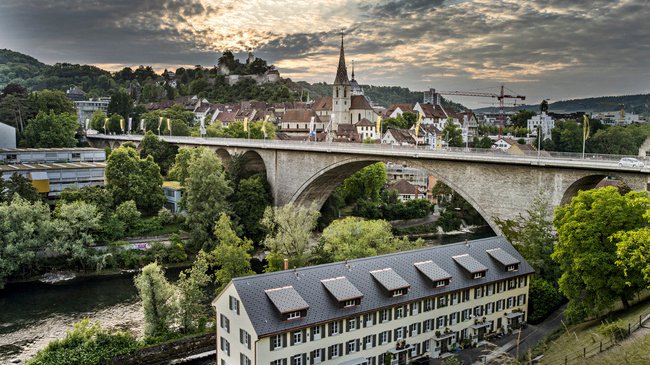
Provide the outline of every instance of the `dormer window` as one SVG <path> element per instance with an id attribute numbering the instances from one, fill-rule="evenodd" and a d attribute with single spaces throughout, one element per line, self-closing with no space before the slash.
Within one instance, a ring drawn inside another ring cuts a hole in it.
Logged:
<path id="1" fill-rule="evenodd" d="M 396 297 L 401 296 L 405 294 L 405 289 L 397 289 L 392 292 L 392 297 Z"/>
<path id="2" fill-rule="evenodd" d="M 356 306 L 356 300 L 346 300 L 344 303 L 344 307 L 352 307 Z"/>
<path id="3" fill-rule="evenodd" d="M 287 320 L 297 319 L 301 317 L 301 312 L 299 311 L 295 311 L 297 312 L 292 312 L 288 313 L 287 318 Z"/>
<path id="4" fill-rule="evenodd" d="M 488 268 L 479 262 L 473 257 L 468 254 L 453 256 L 452 259 L 464 269 L 468 273 L 470 278 L 477 279 L 486 277 L 486 275 Z"/>
<path id="5" fill-rule="evenodd" d="M 450 283 L 451 276 L 444 270 L 431 260 L 426 261 L 414 263 L 414 265 L 422 275 L 423 275 L 432 283 L 434 288 L 438 288 L 446 286 Z"/>
<path id="6" fill-rule="evenodd" d="M 511 272 L 518 271 L 519 263 L 520 265 L 520 260 L 500 248 L 494 248 L 496 249 L 485 250 L 491 257 L 502 265 L 506 272 Z"/>
<path id="7" fill-rule="evenodd" d="M 478 273 L 474 273 L 473 276 L 474 279 L 479 279 L 484 277 L 485 276 L 485 272 L 476 272 Z"/>
<path id="8" fill-rule="evenodd" d="M 271 301 L 281 316 L 282 320 L 289 320 L 296 319 L 306 316 L 309 306 L 292 286 L 283 287 L 265 290 L 266 295 Z"/>
<path id="9" fill-rule="evenodd" d="M 449 284 L 449 280 L 438 280 L 440 281 L 436 281 L 435 286 L 437 288 L 443 287 Z"/>
<path id="10" fill-rule="evenodd" d="M 354 307 L 360 305 L 363 294 L 344 276 L 321 280 L 321 282 L 334 299 L 338 302 L 339 307 L 344 308 Z"/>
<path id="11" fill-rule="evenodd" d="M 517 271 L 518 269 L 518 264 L 511 264 L 513 265 L 508 265 L 506 268 L 507 271 L 510 272 Z"/>
<path id="12" fill-rule="evenodd" d="M 408 294 L 408 289 L 410 288 L 410 284 L 403 279 L 403 278 L 390 268 L 386 268 L 384 269 L 370 271 L 370 273 L 373 277 L 384 289 L 387 294 L 392 297 L 396 297 Z"/>

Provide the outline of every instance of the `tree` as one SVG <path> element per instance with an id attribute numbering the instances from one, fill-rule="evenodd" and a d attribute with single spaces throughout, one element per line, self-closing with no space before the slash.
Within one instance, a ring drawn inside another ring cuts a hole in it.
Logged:
<path id="1" fill-rule="evenodd" d="M 444 127 L 442 131 L 442 137 L 449 147 L 462 147 L 463 145 L 462 131 L 452 120 L 448 120 Z"/>
<path id="2" fill-rule="evenodd" d="M 105 123 L 107 116 L 103 111 L 98 109 L 92 113 L 90 120 L 89 127 L 99 132 L 107 133 L 107 130 L 104 129 Z"/>
<path id="3" fill-rule="evenodd" d="M 550 144 L 548 140 L 544 140 L 544 149 L 546 149 L 563 152 L 582 152 L 582 145 L 583 133 L 582 126 L 578 124 L 575 120 L 568 120 L 566 121 L 560 121 L 556 122 L 555 128 L 552 128 Z"/>
<path id="4" fill-rule="evenodd" d="M 128 120 L 130 115 L 133 110 L 134 104 L 132 99 L 126 91 L 122 89 L 117 90 L 111 95 L 111 99 L 108 106 L 108 115 L 116 114 L 120 115 L 124 120 Z"/>
<path id="5" fill-rule="evenodd" d="M 113 196 L 115 204 L 119 204 L 125 201 L 131 200 L 135 201 L 139 209 L 146 213 L 152 214 L 158 211 L 163 204 L 165 198 L 162 191 L 162 178 L 160 174 L 160 169 L 151 156 L 141 159 L 133 148 L 120 146 L 110 154 L 107 162 L 105 171 L 107 183 L 107 188 Z"/>
<path id="6" fill-rule="evenodd" d="M 261 241 L 264 237 L 264 228 L 261 224 L 265 209 L 272 204 L 272 198 L 269 185 L 264 175 L 258 175 L 245 179 L 239 180 L 232 199 L 233 212 L 238 218 L 244 229 L 244 236 L 251 238 L 256 242 Z"/>
<path id="7" fill-rule="evenodd" d="M 51 148 L 74 147 L 78 144 L 75 136 L 78 126 L 76 115 L 67 113 L 55 114 L 52 110 L 48 113 L 44 112 L 39 112 L 35 118 L 31 120 L 25 130 L 23 142 L 25 146 L 33 148 Z"/>
<path id="8" fill-rule="evenodd" d="M 44 250 L 44 243 L 49 240 L 51 232 L 50 211 L 46 204 L 39 202 L 31 203 L 15 194 L 11 202 L 0 204 L 0 288 L 3 288 L 7 277 L 17 274 L 21 271 L 23 275 L 28 273 L 36 260 L 36 252 Z"/>
<path id="9" fill-rule="evenodd" d="M 292 266 L 299 267 L 307 265 L 309 257 L 309 242 L 312 236 L 312 232 L 316 226 L 320 214 L 314 207 L 308 208 L 290 203 L 280 207 L 267 207 L 262 220 L 262 224 L 266 229 L 268 233 L 263 242 L 266 248 L 272 252 L 267 257 L 268 262 L 267 271 L 276 271 L 281 269 L 283 265 L 283 261 L 286 257 Z"/>
<path id="10" fill-rule="evenodd" d="M 348 217 L 333 222 L 324 229 L 321 238 L 322 252 L 325 252 L 325 257 L 331 261 L 342 261 L 351 259 L 367 257 L 385 254 L 398 251 L 404 251 L 424 246 L 424 241 L 420 240 L 412 242 L 406 238 L 400 239 L 393 236 L 392 231 L 392 227 L 387 221 L 381 220 L 367 220 L 357 217 Z"/>
<path id="11" fill-rule="evenodd" d="M 373 201 L 379 201 L 381 196 L 381 190 L 386 183 L 387 175 L 386 165 L 382 162 L 378 162 L 362 169 L 356 172 L 344 180 L 340 187 L 337 188 L 337 191 L 345 201 L 349 204 L 361 199 Z"/>
<path id="12" fill-rule="evenodd" d="M 178 181 L 183 185 L 185 184 L 185 181 L 189 175 L 189 168 L 190 162 L 200 156 L 203 151 L 209 151 L 204 147 L 200 147 L 196 148 L 180 148 L 175 156 L 175 160 L 168 173 L 168 178 L 173 180 Z"/>
<path id="13" fill-rule="evenodd" d="M 244 276 L 253 275 L 254 273 L 251 268 L 250 259 L 251 261 L 252 242 L 248 239 L 239 238 L 232 228 L 231 221 L 227 214 L 221 213 L 214 227 L 214 234 L 218 243 L 214 250 L 210 253 L 214 257 L 215 266 L 219 268 L 215 271 L 215 282 L 218 286 L 216 292 L 218 293 L 225 288 L 232 278 Z"/>
<path id="14" fill-rule="evenodd" d="M 482 148 L 487 149 L 492 147 L 493 143 L 493 142 L 489 137 L 485 136 L 480 138 L 476 136 L 473 139 L 472 144 L 473 148 Z"/>
<path id="15" fill-rule="evenodd" d="M 29 179 L 19 174 L 14 174 L 7 180 L 0 178 L 0 203 L 5 202 L 10 202 L 13 198 L 15 194 L 17 194 L 24 199 L 32 203 L 41 200 L 41 197 Z"/>
<path id="16" fill-rule="evenodd" d="M 154 262 L 144 267 L 139 275 L 134 278 L 134 282 L 139 294 L 144 311 L 145 329 L 145 335 L 149 337 L 165 334 L 169 332 L 170 327 L 174 320 L 174 314 L 177 310 L 174 301 L 175 288 L 167 280 L 162 269 L 158 263 Z"/>
<path id="17" fill-rule="evenodd" d="M 114 215 L 114 218 L 122 223 L 124 226 L 127 234 L 131 233 L 139 224 L 141 217 L 141 213 L 137 209 L 136 203 L 132 200 L 128 200 L 123 202 L 116 207 Z"/>
<path id="18" fill-rule="evenodd" d="M 650 286 L 650 210 L 645 212 L 646 226 L 635 230 L 619 232 L 614 235 L 613 238 L 617 246 L 617 259 L 616 264 L 624 270 L 626 277 L 634 277 L 639 270 L 642 273 L 648 287 Z M 647 201 L 642 203 L 646 206 L 648 198 L 643 196 L 642 201 L 645 200 Z"/>
<path id="19" fill-rule="evenodd" d="M 179 318 L 180 325 L 182 332 L 187 333 L 195 331 L 199 326 L 199 324 L 208 316 L 206 303 L 207 299 L 206 287 L 210 284 L 211 279 L 208 273 L 210 267 L 211 257 L 202 250 L 198 254 L 191 268 L 184 270 L 180 273 L 177 285 L 179 296 L 178 302 Z"/>
<path id="20" fill-rule="evenodd" d="M 82 201 L 94 205 L 105 218 L 110 215 L 113 205 L 113 197 L 110 191 L 104 187 L 96 186 L 87 186 L 79 188 L 74 186 L 66 188 L 61 192 L 57 205 L 63 203 L 71 203 L 77 201 Z"/>
<path id="21" fill-rule="evenodd" d="M 525 110 L 520 110 L 520 111 L 513 115 L 510 119 L 514 127 L 521 128 L 527 128 L 527 121 L 537 114 L 536 113 L 531 111 Z"/>
<path id="22" fill-rule="evenodd" d="M 197 157 L 190 161 L 187 171 L 188 176 L 185 180 L 185 190 L 182 200 L 182 205 L 187 211 L 187 223 L 190 229 L 191 241 L 198 246 L 209 246 L 213 240 L 213 225 L 221 213 L 228 211 L 227 197 L 233 192 L 226 179 L 224 170 L 220 160 L 213 152 L 203 148 Z"/>
<path id="23" fill-rule="evenodd" d="M 616 265 L 616 245 L 611 236 L 622 231 L 629 231 L 643 227 L 645 223 L 643 215 L 650 207 L 646 192 L 631 192 L 623 196 L 613 187 L 592 190 L 581 191 L 572 199 L 570 204 L 556 208 L 553 223 L 558 233 L 558 242 L 551 257 L 558 262 L 563 273 L 559 281 L 560 290 L 570 301 L 566 313 L 568 319 L 575 320 L 583 319 L 589 316 L 598 315 L 609 308 L 616 299 L 620 299 L 626 309 L 629 305 L 629 300 L 643 285 L 642 273 L 628 271 L 626 277 L 624 269 Z"/>
<path id="24" fill-rule="evenodd" d="M 64 113 L 75 114 L 76 112 L 73 102 L 62 91 L 56 90 L 43 90 L 30 95 L 30 102 L 35 112 L 39 112 L 59 114 Z"/>
<path id="25" fill-rule="evenodd" d="M 549 112 L 548 111 L 549 105 L 547 100 L 545 99 L 541 102 L 540 107 L 540 112 L 545 113 Z"/>
<path id="26" fill-rule="evenodd" d="M 176 155 L 178 151 L 178 147 L 158 138 L 153 132 L 147 131 L 140 144 L 141 148 L 140 154 L 141 158 L 145 158 L 150 155 L 160 168 L 162 175 L 166 175 L 174 161 Z"/>
<path id="27" fill-rule="evenodd" d="M 101 226 L 102 215 L 94 205 L 81 201 L 76 201 L 71 203 L 64 203 L 57 206 L 54 213 L 53 227 L 54 233 L 54 238 L 50 243 L 50 247 L 55 254 L 65 257 L 69 265 L 78 265 L 84 269 L 91 261 L 93 254 L 87 249 L 95 244 L 95 235 L 99 230 Z"/>

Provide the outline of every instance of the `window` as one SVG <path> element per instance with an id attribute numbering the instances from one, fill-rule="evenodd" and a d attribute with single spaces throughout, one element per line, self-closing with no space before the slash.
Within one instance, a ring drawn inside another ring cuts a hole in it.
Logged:
<path id="1" fill-rule="evenodd" d="M 400 306 L 395 308 L 395 317 L 394 317 L 396 320 L 402 318 L 404 315 L 404 308 Z"/>
<path id="2" fill-rule="evenodd" d="M 400 327 L 394 330 L 394 339 L 395 341 L 400 340 L 405 338 L 405 332 L 403 327 Z"/>
<path id="3" fill-rule="evenodd" d="M 369 335 L 364 337 L 364 348 L 366 349 L 370 349 L 374 347 L 374 335 Z"/>
<path id="4" fill-rule="evenodd" d="M 478 317 L 483 315 L 483 307 L 481 306 L 476 306 L 474 309 L 474 316 Z"/>
<path id="5" fill-rule="evenodd" d="M 496 303 L 496 311 L 501 311 L 503 308 L 503 300 L 498 300 Z"/>
<path id="6" fill-rule="evenodd" d="M 406 289 L 397 289 L 392 292 L 392 296 L 395 297 L 404 295 Z"/>
<path id="7" fill-rule="evenodd" d="M 489 296 L 493 294 L 494 288 L 492 284 L 488 285 L 486 289 L 487 289 L 486 292 L 486 296 Z"/>
<path id="8" fill-rule="evenodd" d="M 438 308 L 442 308 L 447 306 L 447 296 L 443 296 L 438 298 Z"/>
<path id="9" fill-rule="evenodd" d="M 390 321 L 390 309 L 385 309 L 380 312 L 380 323 L 384 323 Z"/>
<path id="10" fill-rule="evenodd" d="M 488 315 L 492 313 L 493 312 L 493 308 L 494 304 L 492 302 L 485 304 L 485 314 Z"/>
<path id="11" fill-rule="evenodd" d="M 244 344 L 248 349 L 251 349 L 251 338 L 247 331 L 240 329 L 240 343 Z"/>
<path id="12" fill-rule="evenodd" d="M 433 330 L 433 324 L 434 326 L 433 319 L 428 319 L 423 322 L 423 332 L 429 332 Z"/>
<path id="13" fill-rule="evenodd" d="M 370 327 L 374 325 L 375 317 L 375 313 L 367 313 L 369 314 L 365 314 L 364 317 L 365 327 Z"/>
<path id="14" fill-rule="evenodd" d="M 291 364 L 294 365 L 303 365 L 303 355 L 301 354 L 300 354 L 293 356 L 291 359 Z"/>
<path id="15" fill-rule="evenodd" d="M 427 340 L 422 343 L 422 348 L 423 352 L 429 352 L 430 350 L 430 340 Z"/>
<path id="16" fill-rule="evenodd" d="M 356 300 L 352 299 L 354 300 L 348 300 L 344 302 L 344 307 L 352 307 L 356 305 Z"/>
<path id="17" fill-rule="evenodd" d="M 316 349 L 311 352 L 311 359 L 313 364 L 316 364 L 322 362 L 324 359 L 323 349 Z"/>
<path id="18" fill-rule="evenodd" d="M 278 359 L 276 360 L 272 361 L 271 360 L 270 365 L 284 365 L 284 360 L 287 360 L 285 359 Z"/>
<path id="19" fill-rule="evenodd" d="M 423 311 L 426 312 L 433 310 L 433 308 L 434 304 L 433 299 L 425 299 L 423 303 Z"/>
<path id="20" fill-rule="evenodd" d="M 451 305 L 454 305 L 458 303 L 459 301 L 459 293 L 457 292 L 451 294 Z"/>
<path id="21" fill-rule="evenodd" d="M 81 153 L 77 153 L 73 152 L 71 155 L 72 159 L 80 159 L 81 157 Z"/>
<path id="22" fill-rule="evenodd" d="M 301 344 L 303 341 L 303 335 L 302 331 L 294 331 L 292 334 L 293 345 L 294 344 Z"/>
<path id="23" fill-rule="evenodd" d="M 352 341 L 348 341 L 346 345 L 347 354 L 354 353 L 357 351 L 357 340 L 350 340 Z"/>
<path id="24" fill-rule="evenodd" d="M 446 286 L 448 282 L 445 280 L 440 280 L 436 282 L 435 287 L 437 288 Z"/>
<path id="25" fill-rule="evenodd" d="M 354 331 L 357 329 L 358 322 L 358 318 L 354 318 L 352 319 L 348 319 L 347 322 L 347 332 Z"/>
<path id="26" fill-rule="evenodd" d="M 388 331 L 384 331 L 379 334 L 379 345 L 382 345 L 388 343 L 390 340 L 390 332 Z"/>
<path id="27" fill-rule="evenodd" d="M 249 358 L 245 355 L 240 353 L 240 365 L 251 365 L 251 362 Z"/>
<path id="28" fill-rule="evenodd" d="M 288 320 L 297 319 L 301 317 L 301 312 L 299 311 L 295 311 L 297 312 L 290 312 L 287 317 Z"/>
<path id="29" fill-rule="evenodd" d="M 474 289 L 474 299 L 477 299 L 483 297 L 483 287 L 479 287 Z"/>
<path id="30" fill-rule="evenodd" d="M 457 312 L 454 312 L 449 315 L 449 325 L 455 325 L 458 317 Z"/>
<path id="31" fill-rule="evenodd" d="M 417 336 L 419 333 L 419 327 L 420 323 L 413 323 L 410 325 L 409 332 L 411 337 Z"/>
<path id="32" fill-rule="evenodd" d="M 515 297 L 509 297 L 508 299 L 507 297 L 507 302 L 506 307 L 507 309 L 511 308 L 514 304 L 514 301 Z"/>
<path id="33" fill-rule="evenodd" d="M 485 273 L 483 272 L 477 272 L 479 273 L 474 273 L 473 276 L 474 279 L 479 279 L 483 277 L 484 277 Z"/>
<path id="34" fill-rule="evenodd" d="M 228 356 L 230 356 L 230 345 L 228 341 L 224 338 L 222 337 L 220 338 L 221 346 L 221 350 Z"/>
<path id="35" fill-rule="evenodd" d="M 340 350 L 339 348 L 340 344 L 336 344 L 329 347 L 330 355 L 330 359 L 336 358 L 340 356 Z"/>
<path id="36" fill-rule="evenodd" d="M 338 335 L 340 332 L 340 323 L 338 321 L 330 323 L 330 335 Z"/>
<path id="37" fill-rule="evenodd" d="M 508 265 L 506 269 L 508 272 L 517 271 L 518 269 L 518 265 L 514 264 L 512 265 Z"/>
<path id="38" fill-rule="evenodd" d="M 419 313 L 419 302 L 414 302 L 410 304 L 410 314 L 411 316 L 415 315 Z"/>
<path id="39" fill-rule="evenodd" d="M 228 333 L 230 333 L 230 325 L 229 320 L 225 315 L 221 314 L 220 317 L 220 327 L 226 331 Z"/>
<path id="40" fill-rule="evenodd" d="M 321 339 L 321 326 L 314 326 L 316 327 L 312 327 L 311 330 L 312 341 Z"/>
<path id="41" fill-rule="evenodd" d="M 525 304 L 526 302 L 526 295 L 524 294 L 522 294 L 518 296 L 517 301 L 517 305 L 519 305 L 520 306 Z"/>
<path id="42" fill-rule="evenodd" d="M 280 335 L 275 335 L 271 337 L 271 350 L 275 350 L 284 347 L 284 339 L 282 334 L 278 334 Z"/>

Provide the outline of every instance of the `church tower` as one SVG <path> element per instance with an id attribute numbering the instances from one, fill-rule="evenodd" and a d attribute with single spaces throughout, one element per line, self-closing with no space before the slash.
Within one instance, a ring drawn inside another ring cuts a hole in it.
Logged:
<path id="1" fill-rule="evenodd" d="M 332 108 L 332 115 L 334 118 L 332 125 L 332 130 L 336 130 L 339 124 L 350 124 L 351 85 L 348 76 L 345 60 L 344 53 L 343 34 L 341 34 L 341 42 L 339 62 L 335 80 L 333 85 Z"/>

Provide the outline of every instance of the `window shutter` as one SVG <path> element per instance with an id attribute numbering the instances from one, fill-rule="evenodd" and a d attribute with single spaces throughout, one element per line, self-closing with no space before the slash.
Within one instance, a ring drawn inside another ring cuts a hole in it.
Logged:
<path id="1" fill-rule="evenodd" d="M 361 350 L 360 349 L 361 340 L 360 339 L 356 339 L 355 342 L 356 342 L 355 346 L 355 350 L 357 351 Z"/>
<path id="2" fill-rule="evenodd" d="M 293 346 L 295 342 L 294 341 L 294 333 L 292 333 L 294 332 L 290 333 L 289 337 L 290 341 L 290 345 Z"/>
<path id="3" fill-rule="evenodd" d="M 330 336 L 332 335 L 333 329 L 333 323 L 330 323 L 329 326 L 329 331 L 328 331 Z"/>
<path id="4" fill-rule="evenodd" d="M 332 349 L 333 349 L 331 345 L 329 348 L 328 346 L 328 359 L 331 359 L 332 357 Z"/>
<path id="5" fill-rule="evenodd" d="M 341 343 L 342 344 L 338 344 L 339 351 L 337 352 L 340 354 L 344 353 L 343 352 L 343 344 Z"/>
<path id="6" fill-rule="evenodd" d="M 240 313 L 240 303 L 238 299 L 236 302 L 236 311 L 239 316 Z"/>
<path id="7" fill-rule="evenodd" d="M 244 341 L 244 334 L 242 329 L 241 328 L 239 332 L 240 336 L 240 343 L 242 343 L 243 345 Z"/>
<path id="8" fill-rule="evenodd" d="M 283 365 L 287 365 L 287 359 L 285 358 L 283 359 L 282 360 Z"/>
<path id="9" fill-rule="evenodd" d="M 392 341 L 392 337 L 391 339 L 392 332 L 390 331 L 388 331 L 388 341 L 389 343 Z"/>
<path id="10" fill-rule="evenodd" d="M 325 338 L 326 337 L 327 337 L 326 325 L 323 325 L 319 326 L 321 330 L 321 339 Z M 324 357 L 324 352 L 323 355 Z"/>
<path id="11" fill-rule="evenodd" d="M 250 351 L 251 347 L 251 340 L 252 340 L 250 335 L 247 333 L 246 332 L 247 340 L 247 347 Z"/>
<path id="12" fill-rule="evenodd" d="M 307 357 L 306 353 L 303 353 L 302 355 L 302 359 L 301 364 L 305 365 L 306 363 L 306 357 Z"/>
<path id="13" fill-rule="evenodd" d="M 273 336 L 269 337 L 270 352 L 271 351 L 275 350 L 274 349 L 273 342 L 274 342 L 273 340 L 274 336 Z"/>
<path id="14" fill-rule="evenodd" d="M 282 347 L 287 347 L 287 333 L 284 333 L 282 336 Z"/>

